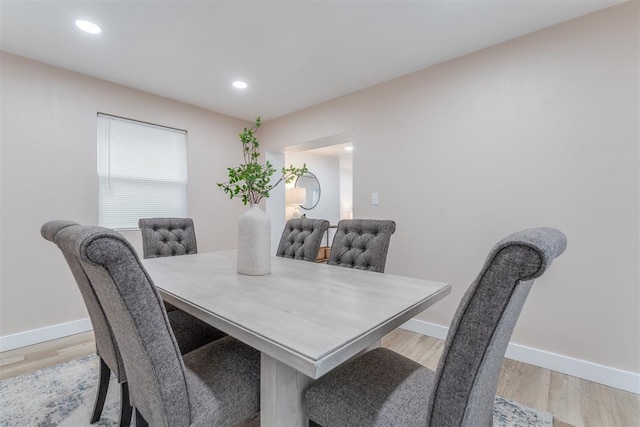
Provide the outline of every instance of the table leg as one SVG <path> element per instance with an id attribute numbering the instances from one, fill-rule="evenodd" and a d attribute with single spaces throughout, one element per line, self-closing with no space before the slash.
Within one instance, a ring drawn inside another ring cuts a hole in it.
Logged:
<path id="1" fill-rule="evenodd" d="M 312 383 L 313 379 L 299 372 L 287 365 L 263 353 L 261 353 L 261 386 L 260 427 L 308 427 L 308 419 L 304 410 L 303 401 L 303 393 L 307 386 Z"/>

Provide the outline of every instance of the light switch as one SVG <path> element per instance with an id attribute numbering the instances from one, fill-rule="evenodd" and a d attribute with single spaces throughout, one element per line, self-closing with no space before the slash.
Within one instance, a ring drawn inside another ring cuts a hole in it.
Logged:
<path id="1" fill-rule="evenodd" d="M 374 205 L 378 205 L 379 203 L 379 194 L 377 193 L 372 193 L 371 196 L 371 204 Z"/>

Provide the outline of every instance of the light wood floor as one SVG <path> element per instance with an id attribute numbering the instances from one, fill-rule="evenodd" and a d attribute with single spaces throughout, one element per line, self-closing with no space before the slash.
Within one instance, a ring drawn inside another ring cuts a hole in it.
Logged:
<path id="1" fill-rule="evenodd" d="M 640 396 L 556 372 L 515 361 L 506 358 L 502 371 L 498 390 L 498 394 L 531 407 L 554 413 L 554 427 L 576 426 L 609 427 L 640 427 Z M 93 332 L 80 334 L 6 352 L 0 353 L 0 380 L 51 366 L 95 352 Z M 435 370 L 443 347 L 443 341 L 399 329 L 384 337 L 381 345 L 392 349 L 415 361 Z"/>
<path id="2" fill-rule="evenodd" d="M 498 394 L 533 408 L 543 410 L 554 414 L 554 427 L 559 427 L 567 425 L 601 427 L 640 427 L 640 395 L 638 395 L 509 359 L 505 359 L 498 388 Z M 435 371 L 444 344 L 443 341 L 403 330 L 397 329 L 382 339 L 382 345 L 391 349 Z"/>

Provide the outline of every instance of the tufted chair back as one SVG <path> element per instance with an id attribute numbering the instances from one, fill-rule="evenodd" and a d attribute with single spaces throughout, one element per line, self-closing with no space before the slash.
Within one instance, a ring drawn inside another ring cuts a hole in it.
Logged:
<path id="1" fill-rule="evenodd" d="M 149 258 L 193 254 L 197 254 L 197 247 L 196 238 L 193 220 L 190 218 L 143 218 L 139 220 L 138 224 L 142 234 L 143 252 L 143 258 Z"/>
<path id="2" fill-rule="evenodd" d="M 190 424 L 191 416 L 183 359 L 160 296 L 129 242 L 116 232 L 100 227 L 70 225 L 56 232 L 55 241 L 62 250 L 77 259 L 84 270 L 102 308 L 115 338 L 126 370 L 131 403 L 152 426 L 185 426 Z"/>
<path id="3" fill-rule="evenodd" d="M 317 260 L 319 249 L 321 245 L 322 238 L 329 226 L 329 221 L 322 219 L 297 218 L 288 220 L 285 226 L 276 254 L 276 256 L 313 262 Z"/>
<path id="4" fill-rule="evenodd" d="M 382 273 L 384 270 L 391 236 L 395 231 L 396 226 L 394 221 L 386 220 L 356 219 L 352 220 L 341 220 L 338 225 L 332 246 L 328 264 L 357 269 L 373 271 Z"/>
<path id="5" fill-rule="evenodd" d="M 132 412 L 132 408 L 129 401 L 128 387 L 123 358 L 113 328 L 108 320 L 108 316 L 80 256 L 76 253 L 74 244 L 75 240 L 80 238 L 83 234 L 100 228 L 82 226 L 73 221 L 55 220 L 44 224 L 41 229 L 41 233 L 44 238 L 56 244 L 61 251 L 71 270 L 86 305 L 94 331 L 96 346 L 96 352 L 100 358 L 100 376 L 95 404 L 90 423 L 95 423 L 100 419 L 109 387 L 111 372 L 115 374 L 117 381 L 121 387 L 120 426 L 129 426 Z M 182 311 L 176 310 L 168 314 L 168 319 L 181 352 L 185 354 L 224 336 L 223 333 Z M 115 236 L 120 236 L 113 232 Z"/>

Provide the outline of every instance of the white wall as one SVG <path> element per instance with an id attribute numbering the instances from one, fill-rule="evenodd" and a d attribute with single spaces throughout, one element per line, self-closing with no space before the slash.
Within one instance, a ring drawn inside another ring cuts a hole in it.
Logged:
<path id="1" fill-rule="evenodd" d="M 351 133 L 354 144 L 354 217 L 394 218 L 398 230 L 391 240 L 387 272 L 450 282 L 453 294 L 421 315 L 422 320 L 447 326 L 463 293 L 478 272 L 492 244 L 509 233 L 532 226 L 554 226 L 567 233 L 568 250 L 534 286 L 512 340 L 526 346 L 627 371 L 640 373 L 639 180 L 639 83 L 638 2 L 629 2 L 454 60 L 406 76 L 266 123 L 261 130 L 263 146 L 273 149 L 343 133 Z M 373 191 L 380 193 L 380 206 L 371 206 L 370 197 Z"/>
<path id="2" fill-rule="evenodd" d="M 286 209 L 285 184 L 281 183 L 270 191 L 270 197 L 265 200 L 263 204 L 266 212 L 271 222 L 271 254 L 275 256 L 287 219 L 286 214 Z M 265 160 L 269 161 L 273 166 L 278 171 L 285 167 L 285 155 L 281 152 L 264 152 Z M 276 183 L 279 176 L 276 172 L 272 178 L 272 183 Z"/>
<path id="3" fill-rule="evenodd" d="M 352 155 L 344 155 L 340 157 L 340 219 L 352 219 L 353 215 L 353 162 Z"/>
<path id="4" fill-rule="evenodd" d="M 1 187 L 0 318 L 0 337 L 85 318 L 87 314 L 71 274 L 58 249 L 40 236 L 40 226 L 50 219 L 70 219 L 86 224 L 97 224 L 96 135 L 96 113 L 100 112 L 188 130 L 188 214 L 194 218 L 200 251 L 235 248 L 237 218 L 244 209 L 238 200 L 230 201 L 214 184 L 226 180 L 226 167 L 241 163 L 242 153 L 237 134 L 247 123 L 215 113 L 5 53 L 0 53 L 2 98 L 1 139 Z M 126 236 L 140 252 L 140 237 L 138 232 L 126 232 Z"/>
<path id="5" fill-rule="evenodd" d="M 340 181 L 339 158 L 315 154 L 302 151 L 304 152 L 285 153 L 285 162 L 286 166 L 293 165 L 297 167 L 306 164 L 308 171 L 316 176 L 320 184 L 321 193 L 317 206 L 311 209 L 307 210 L 301 208 L 299 213 L 304 214 L 309 218 L 327 219 L 332 224 L 337 224 L 340 218 Z"/>

